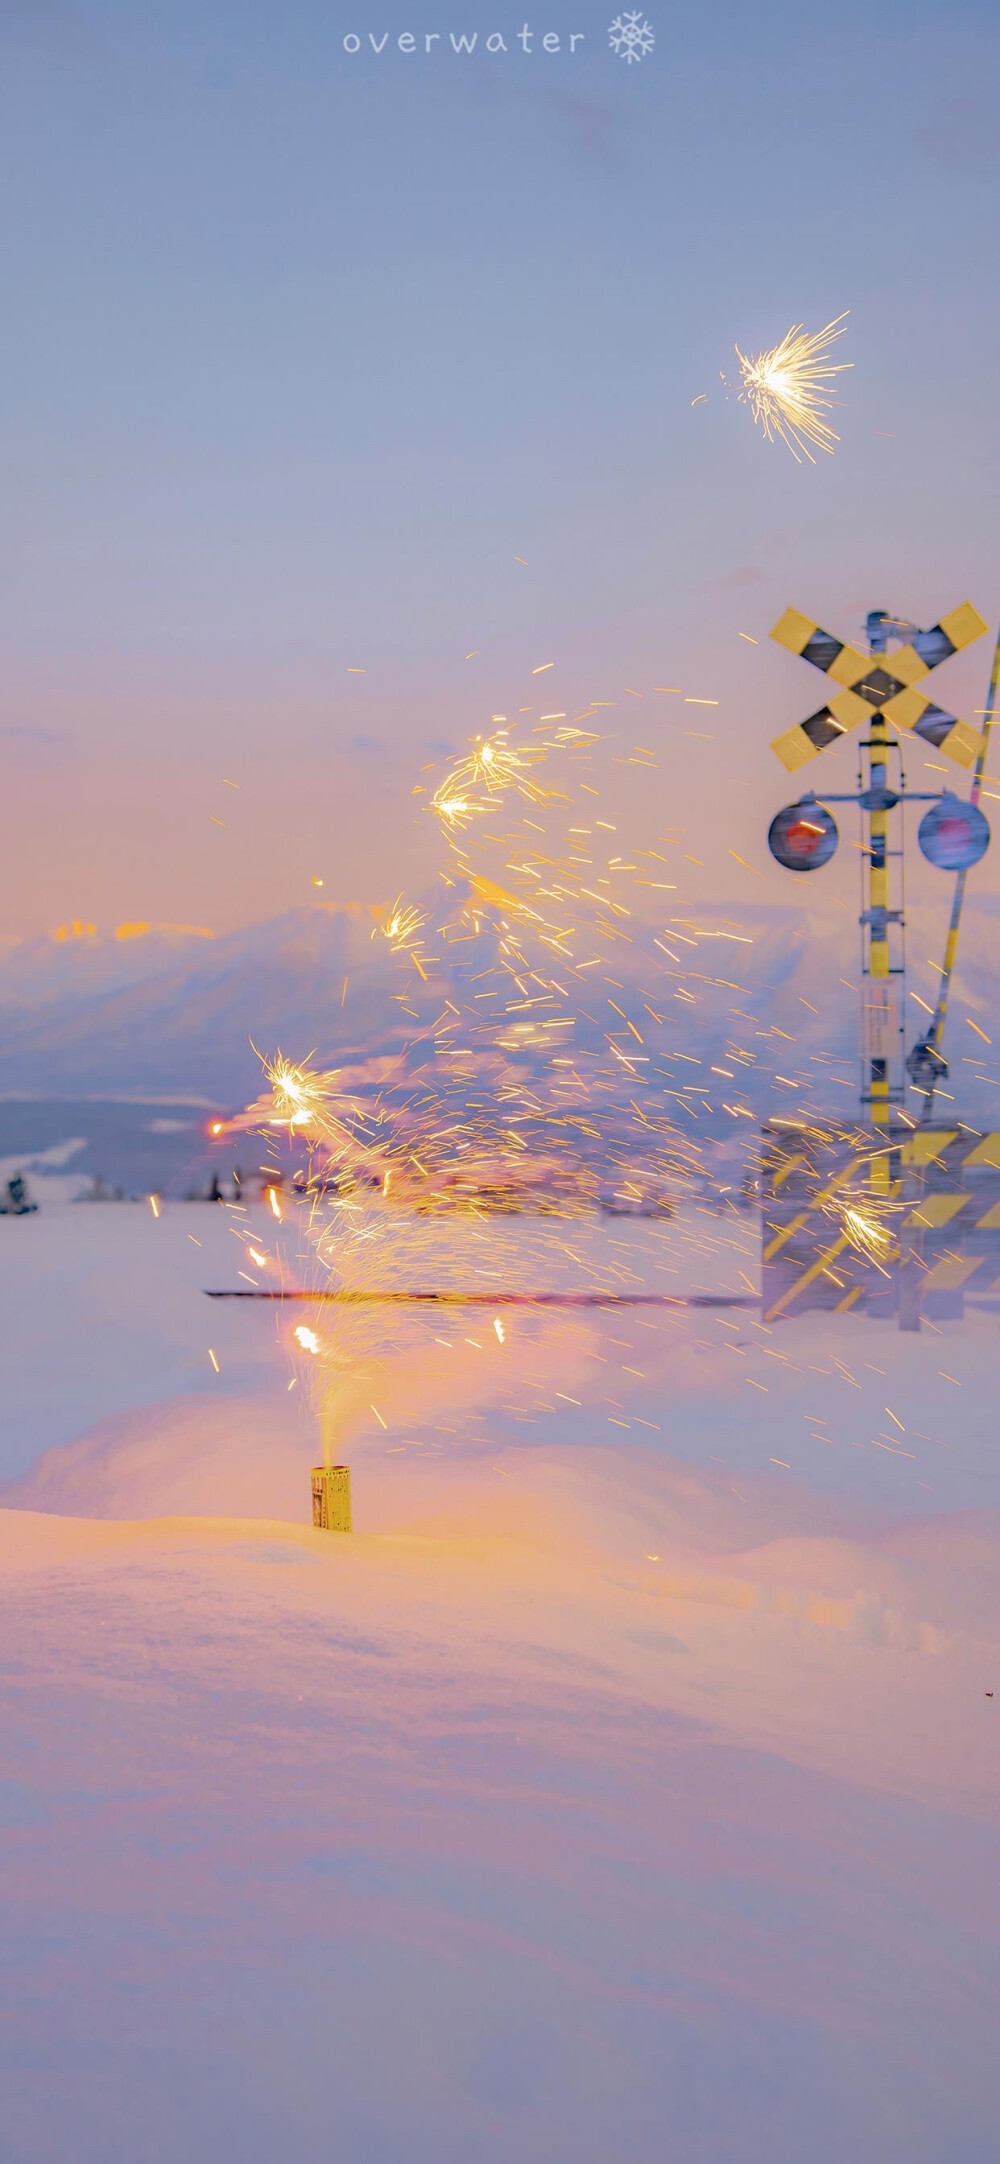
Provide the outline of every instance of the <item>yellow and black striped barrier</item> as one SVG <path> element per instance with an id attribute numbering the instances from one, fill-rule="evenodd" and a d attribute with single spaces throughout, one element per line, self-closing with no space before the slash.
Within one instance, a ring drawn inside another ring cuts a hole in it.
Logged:
<path id="1" fill-rule="evenodd" d="M 982 1133 L 964 1125 L 942 1123 L 913 1129 L 899 1123 L 876 1131 L 830 1127 L 771 1126 L 763 1128 L 761 1164 L 763 1320 L 774 1321 L 817 1308 L 842 1311 L 861 1304 L 867 1312 L 890 1316 L 899 1309 L 901 1275 L 908 1269 L 919 1276 L 919 1306 L 930 1319 L 960 1315 L 968 1296 L 1000 1297 L 1000 1131 Z"/>

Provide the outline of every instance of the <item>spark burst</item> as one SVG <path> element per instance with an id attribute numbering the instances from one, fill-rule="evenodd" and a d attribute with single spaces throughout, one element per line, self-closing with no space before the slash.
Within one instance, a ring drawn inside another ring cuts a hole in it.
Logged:
<path id="1" fill-rule="evenodd" d="M 816 464 L 810 445 L 831 454 L 840 437 L 825 418 L 836 402 L 830 389 L 834 377 L 854 364 L 832 362 L 829 356 L 831 345 L 844 334 L 847 310 L 816 334 L 806 334 L 802 325 L 793 326 L 775 348 L 753 355 L 744 354 L 738 346 L 734 348 L 740 365 L 742 388 L 738 394 L 769 441 L 783 440 L 799 464 L 803 458 Z"/>
<path id="2" fill-rule="evenodd" d="M 430 801 L 446 831 L 462 828 L 489 809 L 490 801 L 512 786 L 527 801 L 542 802 L 546 793 L 530 780 L 525 756 L 508 743 L 506 730 L 502 730 L 492 737 L 475 741 L 467 755 L 458 761 Z"/>
<path id="3" fill-rule="evenodd" d="M 852 1188 L 831 1199 L 824 1213 L 837 1223 L 851 1248 L 864 1257 L 884 1276 L 889 1276 L 887 1265 L 897 1253 L 899 1228 L 906 1206 L 894 1198 L 883 1199 L 869 1191 L 867 1185 L 861 1189 Z"/>
<path id="4" fill-rule="evenodd" d="M 878 1264 L 888 1256 L 892 1243 L 892 1237 L 888 1227 L 873 1216 L 870 1204 L 865 1208 L 847 1206 L 843 1212 L 843 1228 L 851 1244 Z"/>
<path id="5" fill-rule="evenodd" d="M 266 1074 L 273 1093 L 273 1110 L 277 1123 L 288 1125 L 289 1129 L 308 1128 L 329 1093 L 329 1083 L 332 1079 L 287 1061 L 279 1052 L 271 1062 L 266 1064 Z"/>
<path id="6" fill-rule="evenodd" d="M 409 946 L 427 922 L 425 913 L 413 905 L 405 905 L 401 894 L 396 899 L 387 916 L 377 928 L 392 947 L 393 952 L 403 951 Z"/>

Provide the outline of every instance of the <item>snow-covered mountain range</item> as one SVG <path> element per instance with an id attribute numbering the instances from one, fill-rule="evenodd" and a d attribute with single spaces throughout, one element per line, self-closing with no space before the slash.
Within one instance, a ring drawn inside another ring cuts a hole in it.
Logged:
<path id="1" fill-rule="evenodd" d="M 13 946 L 0 951 L 0 1094 L 10 1097 L 179 1096 L 233 1107 L 255 1096 L 261 1083 L 258 1050 L 328 1063 L 363 1060 L 402 1049 L 419 1031 L 399 1001 L 414 973 L 377 934 L 378 912 L 360 905 L 316 906 L 214 939 L 178 930 L 122 940 L 97 934 Z M 757 1115 L 794 1105 L 808 1082 L 810 1102 L 851 1107 L 856 1079 L 856 934 L 849 920 L 815 916 L 803 907 L 707 908 L 672 919 L 668 931 L 639 930 L 572 1000 L 579 1014 L 566 1049 L 595 1050 L 619 1027 L 610 1000 L 641 1028 L 650 1060 L 691 1081 L 698 1067 L 714 1102 L 737 1098 Z M 993 1045 L 1000 1029 L 1000 902 L 969 902 L 947 1040 L 955 1099 L 969 1119 L 996 1118 Z M 911 917 L 910 1038 L 922 1024 L 943 936 L 942 911 Z M 421 1012 L 468 984 L 469 956 L 437 940 L 429 986 L 419 987 Z M 665 937 L 678 961 L 663 953 Z"/>

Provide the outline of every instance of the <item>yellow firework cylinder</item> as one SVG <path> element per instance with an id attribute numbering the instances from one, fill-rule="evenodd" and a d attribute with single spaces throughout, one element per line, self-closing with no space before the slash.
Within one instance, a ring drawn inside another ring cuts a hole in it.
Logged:
<path id="1" fill-rule="evenodd" d="M 313 1467 L 311 1474 L 312 1494 L 312 1520 L 314 1528 L 335 1532 L 348 1533 L 352 1532 L 350 1469 L 345 1465 Z"/>

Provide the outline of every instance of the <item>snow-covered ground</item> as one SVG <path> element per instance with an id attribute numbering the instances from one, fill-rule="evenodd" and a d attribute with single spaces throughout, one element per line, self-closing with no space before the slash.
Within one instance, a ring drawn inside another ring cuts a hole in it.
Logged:
<path id="1" fill-rule="evenodd" d="M 356 1530 L 349 1540 L 311 1531 L 307 1471 L 318 1454 L 308 1366 L 289 1341 L 304 1308 L 204 1299 L 204 1287 L 238 1287 L 246 1257 L 222 1208 L 63 1205 L 0 1226 L 0 1277 L 8 1329 L 1 1446 L 6 1888 L 5 2158 L 91 2164 L 350 2159 L 425 2164 L 711 2164 L 730 2157 L 773 2163 L 986 2164 L 996 2155 L 997 1574 L 996 1318 L 982 1315 L 910 1338 L 854 1314 L 762 1329 L 757 1308 L 521 1308 L 458 1307 L 364 1311 L 316 1308 L 308 1319 L 342 1336 L 345 1362 L 333 1412 L 337 1452 L 352 1463 Z M 488 1252 L 423 1226 L 406 1265 L 481 1290 L 585 1289 L 610 1272 L 652 1291 L 743 1294 L 754 1281 L 754 1220 L 691 1211 L 671 1225 L 604 1224 L 561 1250 L 518 1219 L 491 1225 Z"/>

